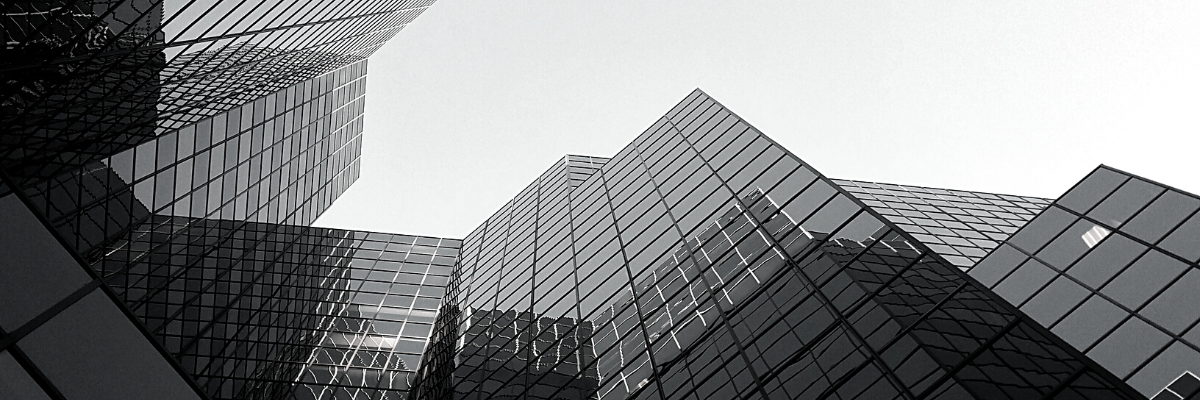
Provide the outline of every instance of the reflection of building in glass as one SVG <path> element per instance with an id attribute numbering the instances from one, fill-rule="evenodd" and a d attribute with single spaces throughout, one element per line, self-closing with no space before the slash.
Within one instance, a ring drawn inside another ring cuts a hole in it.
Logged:
<path id="1" fill-rule="evenodd" d="M 6 1 L 0 16 L 5 41 L 0 66 L 0 292 L 0 399 L 261 399 L 404 398 L 412 369 L 419 364 L 460 241 L 308 227 L 358 176 L 367 56 L 424 10 L 432 1 L 376 2 L 360 0 L 288 2 L 105 0 Z"/>
<path id="2" fill-rule="evenodd" d="M 0 64 L 0 106 L 4 110 L 0 123 L 6 133 L 0 143 L 0 165 L 16 179 L 47 179 L 167 133 L 349 65 L 362 61 L 432 4 L 432 0 L 377 2 L 362 0 L 308 1 L 269 3 L 232 0 L 200 1 L 100 0 L 8 1 L 0 15 L 0 25 L 6 38 Z"/>
<path id="3" fill-rule="evenodd" d="M 545 379 L 507 365 L 537 358 L 527 339 L 541 336 L 548 326 L 521 322 L 524 315 L 551 316 L 589 322 L 594 333 L 566 360 L 595 362 L 580 372 L 596 371 L 598 390 L 585 398 L 1005 398 L 1139 398 L 1130 387 L 966 276 L 955 264 L 904 229 L 892 217 L 906 204 L 921 212 L 976 216 L 1003 219 L 1005 229 L 966 225 L 942 237 L 972 238 L 972 232 L 998 242 L 1038 210 L 1041 202 L 964 192 L 953 193 L 963 204 L 922 196 L 864 207 L 868 191 L 855 194 L 819 174 L 698 90 L 587 177 L 570 175 L 573 156 L 557 163 L 467 237 L 421 372 L 417 399 L 547 397 L 539 386 Z M 473 344 L 481 320 L 473 309 L 514 316 L 486 320 L 487 345 Z M 913 221 L 906 225 L 935 227 L 931 222 Z M 487 358 L 471 361 L 481 350 Z M 988 248 L 982 242 L 963 247 Z"/>
<path id="4" fill-rule="evenodd" d="M 1194 400 L 1200 397 L 1200 379 L 1189 371 L 1185 371 L 1169 385 L 1152 398 L 1154 400 Z"/>
<path id="5" fill-rule="evenodd" d="M 1200 370 L 1200 265 L 1200 214 L 1200 198 L 1102 165 L 972 269 L 971 275 L 1089 357 L 1146 395 L 1154 395 L 1185 371 Z"/>
<path id="6" fill-rule="evenodd" d="M 366 57 L 428 6 L 430 1 L 164 2 L 141 0 L 13 2 L 0 15 L 6 41 L 0 68 L 3 80 L 0 152 L 0 399 L 337 399 L 632 398 L 1133 399 L 1152 394 L 1170 399 L 1194 397 L 1198 357 L 1195 303 L 1199 198 L 1103 167 L 1053 205 L 1047 199 L 828 179 L 698 90 L 612 158 L 568 155 L 462 240 L 348 231 L 308 226 L 359 176 Z"/>

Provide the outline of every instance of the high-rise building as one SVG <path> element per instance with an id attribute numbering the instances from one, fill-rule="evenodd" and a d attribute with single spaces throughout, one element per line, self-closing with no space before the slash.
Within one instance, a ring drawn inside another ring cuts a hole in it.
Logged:
<path id="1" fill-rule="evenodd" d="M 1105 166 L 1100 166 L 971 270 L 970 274 L 1051 331 L 1144 394 L 1153 396 L 1179 376 L 1200 372 L 1200 268 L 1200 214 L 1200 197 Z"/>
<path id="2" fill-rule="evenodd" d="M 0 398 L 95 399 L 258 399 L 405 398 L 410 374 L 418 363 L 459 246 L 456 240 L 308 227 L 358 176 L 367 56 L 429 6 L 433 1 L 312 1 L 286 2 L 115 0 L 6 1 L 0 15 L 5 40 L 0 71 L 0 299 Z"/>
<path id="3" fill-rule="evenodd" d="M 588 177 L 573 173 L 577 157 L 564 158 L 466 237 L 421 374 L 416 399 L 560 398 L 605 399 L 792 398 L 948 399 L 969 398 L 1140 398 L 1139 393 L 963 272 L 1049 203 L 1041 199 L 829 180 L 700 91 L 696 91 Z M 549 370 L 574 375 L 574 379 L 551 378 Z"/>
<path id="4" fill-rule="evenodd" d="M 1200 198 L 1103 166 L 1058 200 L 827 178 L 698 89 L 613 157 L 566 156 L 462 240 L 312 227 L 313 221 L 358 177 L 367 56 L 428 6 L 431 1 L 243 2 L 239 1 L 57 0 L 7 2 L 0 17 L 5 36 L 0 147 L 0 398 L 54 399 L 699 399 L 703 398 L 932 399 L 1189 399 L 1200 394 L 1197 301 Z"/>

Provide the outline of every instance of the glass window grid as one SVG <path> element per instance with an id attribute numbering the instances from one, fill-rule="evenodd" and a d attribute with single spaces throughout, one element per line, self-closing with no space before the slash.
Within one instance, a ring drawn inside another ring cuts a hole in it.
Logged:
<path id="1" fill-rule="evenodd" d="M 40 193 L 33 195 L 37 198 L 44 197 L 48 203 L 45 207 L 52 209 L 68 211 L 66 214 L 58 214 L 53 220 L 57 224 L 61 225 L 66 224 L 81 224 L 86 226 L 88 224 L 96 224 L 90 215 L 95 213 L 96 208 L 107 208 L 112 207 L 106 204 L 110 204 L 115 201 L 119 202 L 123 201 L 116 197 L 122 196 L 122 193 L 129 193 L 122 191 L 122 186 L 112 186 L 112 183 L 119 183 L 119 181 L 110 180 L 106 185 L 108 186 L 99 198 L 90 201 L 79 205 L 70 204 L 66 204 L 56 199 L 62 199 L 59 197 L 55 197 L 52 191 L 57 190 L 53 186 L 40 189 Z M 176 168 L 175 166 L 181 164 L 174 164 L 170 167 L 160 169 L 158 174 L 151 174 L 147 173 L 148 177 L 131 185 L 135 190 L 139 187 L 144 186 L 153 182 L 155 176 L 166 174 L 173 174 L 172 169 Z M 116 233 L 108 233 L 109 237 L 122 235 L 119 230 L 122 226 L 131 226 L 129 223 L 121 221 L 115 221 L 117 224 L 107 223 L 114 228 L 108 228 L 109 230 L 116 229 Z M 234 204 L 235 199 L 231 196 L 228 202 L 223 206 L 224 210 L 216 207 L 215 203 L 213 216 L 218 216 L 225 213 L 217 211 L 228 211 L 229 207 Z M 229 170 L 228 175 L 232 176 L 240 171 L 244 174 L 248 169 L 249 163 L 242 163 L 238 168 Z M 249 187 L 235 200 L 241 200 L 246 198 L 248 193 L 252 193 L 257 194 L 260 190 L 255 187 Z M 215 146 L 211 146 L 212 149 L 218 149 L 226 143 L 236 143 L 240 140 L 237 137 L 228 138 L 223 142 L 219 143 Z M 313 201 L 323 201 L 322 208 L 327 205 L 336 195 L 328 196 L 320 196 Z M 338 193 L 345 188 L 344 184 L 340 184 L 336 186 L 329 187 L 325 190 L 334 190 Z M 151 142 L 138 148 L 142 148 L 149 149 L 156 142 Z M 176 201 L 176 204 L 186 204 L 186 194 L 183 199 Z M 163 206 L 163 210 L 170 212 L 171 205 L 169 203 Z M 239 136 L 245 138 L 251 137 L 249 133 L 251 128 L 247 128 L 246 134 Z M 304 205 L 311 211 L 314 204 L 306 202 Z M 105 225 L 103 221 L 97 222 L 103 231 Z M 222 178 L 217 176 L 211 182 L 219 182 Z M 178 133 L 165 136 L 165 138 L 174 138 Z M 151 195 L 150 204 L 156 203 L 159 201 L 153 201 Z M 278 143 L 274 146 L 278 148 L 282 142 L 276 142 Z M 90 243 L 81 243 L 81 245 L 86 247 Z M 203 184 L 199 184 L 195 187 L 203 188 Z M 134 150 L 130 150 L 126 154 L 132 154 Z M 184 158 L 184 160 L 193 160 L 194 158 Z M 219 199 L 219 196 L 213 196 L 214 199 Z M 338 162 L 336 156 L 333 162 Z M 203 154 L 208 154 L 208 152 L 200 152 Z M 231 188 L 234 187 L 230 185 L 225 185 Z M 328 79 L 328 75 L 326 77 L 321 79 Z M 120 213 L 110 215 L 121 215 Z M 338 179 L 337 176 L 331 179 Z M 279 140 L 284 140 L 287 138 L 282 138 Z M 302 214 L 304 210 L 299 210 Z M 263 211 L 267 210 L 264 206 Z M 169 185 L 163 186 L 169 188 Z M 235 215 L 229 215 L 230 218 Z M 357 157 L 354 158 L 356 163 Z M 310 218 L 315 217 L 313 214 Z M 172 195 L 172 198 L 177 197 Z M 361 101 L 361 97 L 360 99 L 356 101 Z M 188 191 L 193 190 L 189 188 Z M 340 162 L 344 164 L 346 162 Z M 311 212 L 306 214 L 312 214 Z"/>
<path id="2" fill-rule="evenodd" d="M 891 221 L 902 225 L 918 239 L 965 270 L 969 270 L 1013 232 L 1029 221 L 1050 203 L 1049 199 L 921 187 L 845 180 L 834 180 L 857 198 L 886 216 Z M 981 218 L 986 218 L 986 223 L 979 223 Z"/>
<path id="3" fill-rule="evenodd" d="M 611 386 L 620 382 L 625 382 L 625 385 L 629 383 L 623 375 L 618 375 L 618 377 L 611 381 L 602 384 L 601 390 L 610 390 L 607 388 L 615 387 Z M 819 217 L 824 218 L 823 213 L 810 212 L 805 214 L 806 219 L 815 219 Z M 623 235 L 618 235 L 615 237 L 612 236 L 612 231 L 605 229 L 604 232 L 606 235 L 606 237 L 614 237 L 610 240 L 622 240 Z M 836 199 L 841 198 L 838 196 L 833 196 L 824 200 L 823 204 L 832 204 Z M 652 392 L 659 392 L 660 394 L 657 384 L 653 384 L 655 385 L 644 386 L 652 389 L 643 389 L 645 390 L 649 390 Z M 750 175 L 755 175 L 754 179 L 758 179 L 759 176 L 765 176 L 766 172 L 761 171 Z M 847 224 L 850 222 L 850 218 L 854 215 L 846 215 L 844 220 L 843 220 L 842 224 Z M 739 251 L 735 248 L 731 247 L 726 254 L 735 254 Z M 789 171 L 785 171 L 784 176 L 795 173 L 795 171 L 799 171 L 801 169 L 792 169 Z M 627 335 L 632 335 L 631 338 L 642 336 L 632 332 L 628 332 Z M 594 215 L 594 211 L 589 211 L 584 213 L 585 216 Z M 666 305 L 659 304 L 653 309 L 661 309 Z M 626 291 L 619 291 L 612 294 L 613 296 Z M 610 201 L 610 204 L 618 204 L 618 201 Z M 643 143 L 648 140 L 642 140 L 640 138 L 638 143 Z M 611 178 L 614 180 L 618 180 L 621 175 L 617 175 L 618 177 Z M 617 225 L 619 227 L 623 224 L 618 220 Z M 1084 375 L 1090 377 L 1092 373 L 1085 373 Z M 629 309 L 633 309 L 633 304 L 629 304 L 628 307 L 632 307 Z M 708 215 L 714 215 L 717 213 L 714 211 Z M 702 230 L 702 228 L 698 227 L 695 229 L 698 231 Z M 628 367 L 632 368 L 636 367 L 636 365 L 631 365 Z M 660 129 L 660 125 L 656 124 L 655 127 Z M 637 231 L 635 228 L 630 231 Z M 818 216 L 815 214 L 820 214 L 823 216 Z M 620 158 L 620 157 L 613 159 L 616 160 Z M 807 215 L 809 214 L 813 214 L 813 216 Z M 625 296 L 629 296 L 628 292 Z M 626 153 L 623 150 L 622 154 Z M 768 186 L 775 186 L 775 184 L 771 184 L 773 185 Z M 671 213 L 671 210 L 666 212 Z M 641 136 L 645 138 L 645 135 Z M 732 193 L 728 195 L 726 196 L 732 195 Z M 792 199 L 786 199 L 790 201 Z M 614 217 L 620 217 L 619 215 Z M 616 258 L 616 255 L 612 256 Z M 599 360 L 595 361 L 599 363 Z M 864 363 L 859 365 L 865 365 Z M 641 376 L 640 374 L 635 376 Z M 619 386 L 624 384 L 618 384 Z M 933 391 L 933 388 L 929 389 Z M 636 192 L 630 192 L 633 193 L 638 193 Z M 859 367 L 862 368 L 867 368 L 865 367 Z M 613 193 L 612 191 L 608 193 Z M 837 204 L 841 204 L 840 202 Z M 587 183 L 584 184 L 587 185 Z"/>
<path id="4" fill-rule="evenodd" d="M 1112 276 L 1099 288 L 1095 288 L 1073 276 L 1071 268 L 1094 250 L 1104 245 L 1105 241 L 1100 242 L 1067 265 L 1056 265 L 1047 263 L 1056 273 L 1041 284 L 1045 285 L 1056 275 L 1070 280 L 1091 292 L 1095 296 L 1105 299 L 1120 309 L 1126 316 L 1119 323 L 1103 333 L 1086 348 L 1081 350 L 1089 351 L 1099 345 L 1129 318 L 1135 318 L 1161 332 L 1169 338 L 1162 346 L 1142 359 L 1135 368 L 1124 377 L 1132 382 L 1135 381 L 1147 386 L 1137 387 L 1144 394 L 1156 392 L 1162 387 L 1151 387 L 1149 382 L 1156 379 L 1138 376 L 1141 370 L 1151 364 L 1170 346 L 1182 346 L 1179 351 L 1189 351 L 1200 355 L 1200 347 L 1184 338 L 1183 334 L 1196 325 L 1198 321 L 1184 323 L 1187 327 L 1176 333 L 1140 313 L 1191 271 L 1198 268 L 1196 263 L 1157 246 L 1159 242 L 1180 227 L 1186 218 L 1181 219 L 1155 242 L 1148 242 L 1143 238 L 1130 235 L 1123 235 L 1120 230 L 1110 224 L 1093 219 L 1090 215 L 1091 210 L 1103 204 L 1107 198 L 1131 181 L 1147 182 L 1159 188 L 1150 199 L 1137 210 L 1128 216 L 1124 221 L 1132 221 L 1153 204 L 1156 199 L 1169 193 L 1181 194 L 1195 199 L 1195 196 L 1106 167 L 1102 166 L 1079 183 L 1089 182 L 1090 176 L 1102 173 L 1111 180 L 1117 178 L 1116 184 L 1107 185 L 1107 192 L 1095 193 L 1088 192 L 1098 199 L 1087 199 L 1073 193 L 1074 188 L 1062 197 L 1071 197 L 1073 202 L 1080 204 L 1091 204 L 1085 209 L 1079 208 L 1085 214 L 1056 204 L 1052 206 L 1057 211 L 1071 216 L 1090 225 L 1103 227 L 1111 232 L 1105 239 L 1119 235 L 1145 247 L 1143 252 L 1114 272 Z M 1106 294 L 1104 288 L 1149 252 L 1157 252 L 1189 266 L 1160 287 L 1156 287 L 1147 300 L 1139 303 L 1137 308 L 1131 308 Z M 1088 298 L 1078 300 L 1063 316 L 1049 322 L 1048 327 L 1053 327 L 1075 313 Z M 998 286 L 1016 272 L 1014 268 L 992 287 Z M 1027 257 L 1037 258 L 1036 254 L 1032 255 L 1023 249 L 1009 246 Z M 1068 229 L 1064 229 L 1057 234 L 1062 236 Z M 1042 243 L 1047 243 L 1055 240 L 1055 236 Z M 1028 306 L 1029 302 L 1023 302 L 1022 307 Z M 1039 291 L 1046 290 L 1044 286 Z"/>

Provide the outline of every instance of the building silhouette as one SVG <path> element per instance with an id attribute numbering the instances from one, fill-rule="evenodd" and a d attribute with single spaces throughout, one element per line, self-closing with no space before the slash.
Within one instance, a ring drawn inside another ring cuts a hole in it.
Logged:
<path id="1" fill-rule="evenodd" d="M 1199 370 L 1200 198 L 1103 165 L 1057 200 L 828 178 L 697 89 L 612 158 L 566 155 L 462 240 L 314 227 L 313 222 L 360 174 L 367 57 L 431 4 L 427 1 L 243 2 L 169 3 L 147 0 L 10 1 L 0 13 L 6 43 L 0 61 L 0 357 L 0 399 L 701 399 L 705 398 L 926 399 L 1190 399 L 1200 392 Z"/>

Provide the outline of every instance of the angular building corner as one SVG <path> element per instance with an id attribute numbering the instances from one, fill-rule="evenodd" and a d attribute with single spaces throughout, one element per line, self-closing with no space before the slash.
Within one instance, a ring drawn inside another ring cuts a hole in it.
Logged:
<path id="1" fill-rule="evenodd" d="M 1132 387 L 963 272 L 1050 203 L 1043 199 L 829 180 L 698 89 L 579 185 L 568 184 L 566 159 L 546 172 L 467 237 L 415 389 L 417 399 L 534 398 L 622 399 L 627 398 L 1086 398 L 1141 399 Z"/>
<path id="2" fill-rule="evenodd" d="M 0 61 L 0 321 L 0 398 L 45 399 L 665 399 L 1193 399 L 1200 395 L 1200 265 L 1200 197 L 1102 165 L 1058 200 L 828 178 L 697 89 L 612 158 L 566 155 L 462 240 L 314 227 L 313 222 L 359 175 L 367 56 L 428 7 L 433 1 L 190 2 L 178 0 L 58 0 L 7 2 L 0 17 L 7 43 Z"/>
<path id="3" fill-rule="evenodd" d="M 308 226 L 358 177 L 367 56 L 423 12 L 433 1 L 317 1 L 269 2 L 146 0 L 6 1 L 0 14 L 5 43 L 0 62 L 0 129 L 0 377 L 0 398 L 63 399 L 312 399 L 367 395 L 371 398 L 403 399 L 410 373 L 420 357 L 459 245 L 458 240 L 316 228 Z"/>

